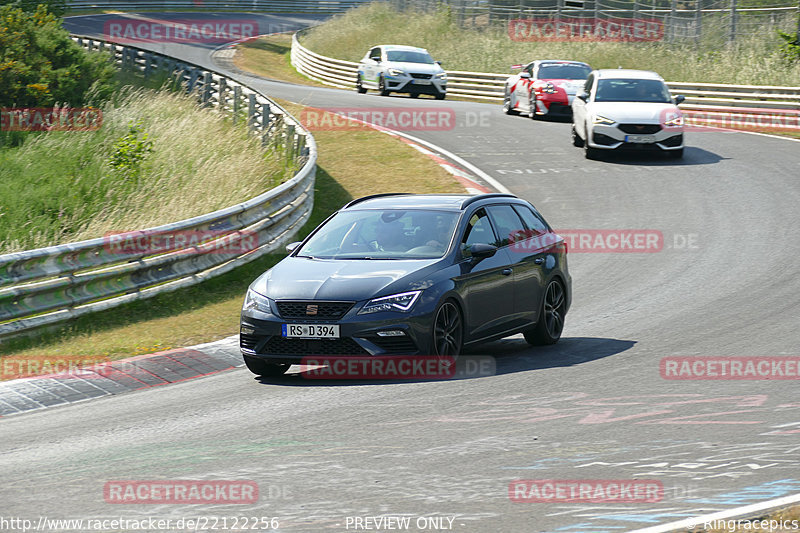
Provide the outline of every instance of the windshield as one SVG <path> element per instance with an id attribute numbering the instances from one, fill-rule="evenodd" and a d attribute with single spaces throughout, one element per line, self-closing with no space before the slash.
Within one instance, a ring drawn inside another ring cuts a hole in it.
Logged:
<path id="1" fill-rule="evenodd" d="M 387 51 L 387 60 L 397 62 L 419 63 L 428 64 L 433 64 L 434 62 L 430 55 L 424 52 L 408 51 Z"/>
<path id="2" fill-rule="evenodd" d="M 587 66 L 568 64 L 547 64 L 539 67 L 537 75 L 539 79 L 561 79 L 584 80 L 587 78 L 592 69 Z"/>
<path id="3" fill-rule="evenodd" d="M 347 210 L 339 213 L 326 223 L 297 253 L 297 257 L 310 257 L 324 259 L 429 259 L 442 257 L 450 245 L 459 213 L 433 210 Z"/>
<path id="4" fill-rule="evenodd" d="M 665 83 L 660 80 L 638 79 L 600 79 L 598 84 L 594 102 L 648 102 L 669 103 L 673 100 Z"/>

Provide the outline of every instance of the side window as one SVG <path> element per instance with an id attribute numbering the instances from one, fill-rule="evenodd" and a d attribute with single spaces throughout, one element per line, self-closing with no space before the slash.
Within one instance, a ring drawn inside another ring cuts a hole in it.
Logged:
<path id="1" fill-rule="evenodd" d="M 475 244 L 481 243 L 486 244 L 493 244 L 497 240 L 491 225 L 488 215 L 484 209 L 480 209 L 471 216 L 461 242 L 461 246 L 462 254 L 466 257 L 470 257 L 470 247 Z"/>
<path id="2" fill-rule="evenodd" d="M 517 239 L 519 235 L 524 235 L 524 227 L 521 219 L 510 205 L 492 205 L 487 208 L 497 230 L 498 238 L 495 242 L 490 243 L 498 247 L 505 246 Z"/>
<path id="3" fill-rule="evenodd" d="M 518 205 L 514 205 L 513 208 L 521 217 L 525 224 L 527 232 L 531 236 L 540 235 L 548 232 L 548 228 L 541 218 L 534 213 L 531 209 L 526 206 Z"/>
<path id="4" fill-rule="evenodd" d="M 370 54 L 370 58 L 376 61 L 380 61 L 381 57 L 381 51 L 380 47 L 376 47 L 371 50 L 369 56 Z"/>

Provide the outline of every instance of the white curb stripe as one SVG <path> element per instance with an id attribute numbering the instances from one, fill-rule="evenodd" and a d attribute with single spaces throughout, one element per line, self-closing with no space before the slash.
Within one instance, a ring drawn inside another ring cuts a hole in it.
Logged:
<path id="1" fill-rule="evenodd" d="M 688 530 L 716 520 L 724 520 L 753 514 L 768 510 L 787 506 L 796 503 L 800 503 L 800 493 L 759 503 L 706 515 L 702 515 L 695 517 L 674 522 L 632 531 L 629 533 L 669 533 L 677 531 Z"/>

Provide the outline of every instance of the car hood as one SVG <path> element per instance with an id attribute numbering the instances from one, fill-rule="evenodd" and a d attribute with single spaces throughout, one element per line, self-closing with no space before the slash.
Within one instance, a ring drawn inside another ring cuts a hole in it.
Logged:
<path id="1" fill-rule="evenodd" d="M 671 103 L 629 102 L 593 102 L 588 105 L 588 112 L 593 115 L 599 115 L 623 123 L 661 123 L 667 119 L 674 118 L 675 114 L 680 114 L 677 106 Z"/>
<path id="2" fill-rule="evenodd" d="M 297 257 L 287 257 L 260 277 L 251 285 L 252 289 L 272 299 L 323 300 L 347 300 L 358 301 L 405 291 L 426 288 L 425 272 L 441 259 L 423 260 L 332 260 Z"/>
<path id="3" fill-rule="evenodd" d="M 445 72 L 440 65 L 436 64 L 415 63 L 409 62 L 388 62 L 384 65 L 388 68 L 393 68 L 400 69 L 408 73 L 412 72 L 417 73 L 435 74 Z"/>

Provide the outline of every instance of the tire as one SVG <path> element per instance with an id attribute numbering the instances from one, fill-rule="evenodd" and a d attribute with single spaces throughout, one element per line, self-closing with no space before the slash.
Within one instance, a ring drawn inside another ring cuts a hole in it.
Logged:
<path id="1" fill-rule="evenodd" d="M 409 93 L 410 98 L 414 98 L 415 99 L 419 97 L 419 93 Z"/>
<path id="2" fill-rule="evenodd" d="M 288 370 L 291 365 L 289 364 L 271 363 L 257 357 L 247 355 L 243 355 L 245 364 L 250 371 L 254 374 L 266 377 L 271 377 L 283 375 Z"/>
<path id="3" fill-rule="evenodd" d="M 585 158 L 592 160 L 598 159 L 599 155 L 599 150 L 594 148 L 589 147 L 588 138 L 590 134 L 590 130 L 587 125 L 585 130 L 587 137 L 584 141 L 583 145 Z"/>
<path id="4" fill-rule="evenodd" d="M 513 115 L 517 113 L 515 112 L 511 106 L 511 98 L 510 94 L 506 93 L 504 96 L 503 107 L 503 112 L 508 115 Z"/>
<path id="5" fill-rule="evenodd" d="M 572 142 L 573 146 L 578 147 L 580 148 L 584 146 L 584 140 L 578 135 L 574 124 L 572 126 L 571 132 Z"/>
<path id="6" fill-rule="evenodd" d="M 463 346 L 463 320 L 461 312 L 459 308 L 453 300 L 446 300 L 440 304 L 435 313 L 434 318 L 432 332 L 432 355 L 456 357 L 459 355 Z"/>
<path id="7" fill-rule="evenodd" d="M 360 75 L 357 75 L 356 86 L 356 91 L 360 94 L 365 94 L 367 91 L 367 89 L 363 88 L 362 84 L 361 77 Z"/>
<path id="8" fill-rule="evenodd" d="M 547 286 L 542 303 L 542 307 L 539 321 L 535 327 L 527 331 L 523 332 L 525 339 L 530 345 L 551 345 L 557 343 L 561 336 L 563 330 L 566 304 L 566 296 L 564 288 L 560 281 L 554 279 Z"/>
<path id="9" fill-rule="evenodd" d="M 679 148 L 681 149 L 673 150 L 668 152 L 670 158 L 675 159 L 680 159 L 683 157 L 684 153 L 684 148 Z"/>
<path id="10" fill-rule="evenodd" d="M 379 82 L 379 92 L 381 96 L 387 96 L 391 93 L 390 92 L 386 87 L 384 77 L 380 75 Z"/>
<path id="11" fill-rule="evenodd" d="M 533 120 L 537 120 L 538 117 L 536 113 L 536 101 L 535 97 L 532 92 L 529 98 L 529 111 L 528 116 Z"/>
<path id="12" fill-rule="evenodd" d="M 437 93 L 434 97 L 438 100 L 444 100 L 446 97 L 446 93 Z"/>

